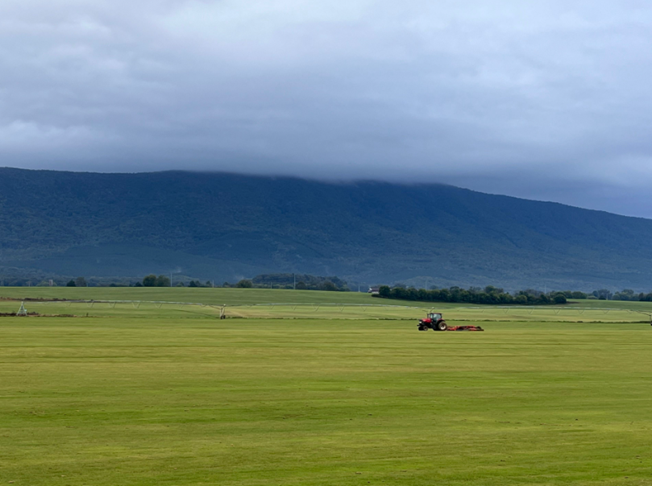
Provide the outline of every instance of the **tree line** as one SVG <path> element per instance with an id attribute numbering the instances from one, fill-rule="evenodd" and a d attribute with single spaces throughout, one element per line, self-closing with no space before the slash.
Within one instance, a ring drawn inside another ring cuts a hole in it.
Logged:
<path id="1" fill-rule="evenodd" d="M 511 294 L 498 287 L 488 286 L 483 289 L 474 287 L 463 289 L 455 286 L 447 289 L 417 289 L 413 287 L 406 288 L 402 286 L 391 287 L 384 285 L 379 287 L 378 293 L 375 297 L 390 299 L 406 300 L 428 302 L 439 302 L 462 303 L 493 305 L 547 305 L 564 304 L 568 301 L 566 295 L 562 292 L 554 292 L 546 293 L 531 289 L 521 290 Z"/>
<path id="2" fill-rule="evenodd" d="M 579 291 L 557 291 L 569 299 L 578 300 L 605 300 L 628 301 L 652 301 L 652 292 L 647 293 L 639 292 L 638 293 L 631 289 L 626 289 L 619 291 L 613 292 L 607 289 L 601 289 L 586 293 Z"/>
<path id="3" fill-rule="evenodd" d="M 652 292 L 646 293 L 642 292 L 638 293 L 631 289 L 626 289 L 613 293 L 606 289 L 599 289 L 601 290 L 596 290 L 588 294 L 584 294 L 584 297 L 572 297 L 580 300 L 584 298 L 588 299 L 609 300 L 630 301 L 652 301 Z M 581 294 L 581 292 L 573 292 L 573 294 Z"/>
<path id="4" fill-rule="evenodd" d="M 385 285 L 379 287 L 379 293 L 373 297 L 392 299 L 432 302 L 443 302 L 500 305 L 544 305 L 565 304 L 569 300 L 606 300 L 629 301 L 643 301 L 652 302 L 652 293 L 635 292 L 631 288 L 615 292 L 605 289 L 601 289 L 586 293 L 581 291 L 574 291 L 568 290 L 545 292 L 533 289 L 520 290 L 512 293 L 506 292 L 501 288 L 489 286 L 483 288 L 475 287 L 464 289 L 454 286 L 447 289 L 443 288 L 419 289 L 398 284 L 392 287 Z"/>
<path id="5" fill-rule="evenodd" d="M 279 289 L 313 290 L 334 291 L 349 291 L 347 282 L 337 277 L 325 277 L 301 274 L 284 273 L 286 274 L 267 274 L 259 275 L 251 279 L 241 279 L 234 283 L 225 282 L 221 285 L 216 285 L 210 281 L 203 283 L 198 280 L 187 281 L 187 277 L 173 283 L 169 276 L 151 274 L 146 276 L 140 281 L 124 283 L 110 283 L 109 287 L 170 287 L 174 285 L 175 287 L 208 288 L 220 287 L 225 288 L 256 288 Z M 84 277 L 78 277 L 67 282 L 66 287 L 85 287 L 89 285 Z"/>

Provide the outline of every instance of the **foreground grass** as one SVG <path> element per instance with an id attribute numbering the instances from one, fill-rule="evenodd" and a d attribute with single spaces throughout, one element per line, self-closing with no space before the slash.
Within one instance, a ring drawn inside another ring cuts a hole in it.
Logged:
<path id="1" fill-rule="evenodd" d="M 0 318 L 0 482 L 29 485 L 277 485 L 584 484 L 650 484 L 652 457 L 649 446 L 652 423 L 652 388 L 650 382 L 652 339 L 649 326 L 637 324 L 490 323 L 485 333 L 419 333 L 406 321 L 241 319 L 222 321 L 202 316 L 166 318 L 163 313 L 147 318 Z"/>

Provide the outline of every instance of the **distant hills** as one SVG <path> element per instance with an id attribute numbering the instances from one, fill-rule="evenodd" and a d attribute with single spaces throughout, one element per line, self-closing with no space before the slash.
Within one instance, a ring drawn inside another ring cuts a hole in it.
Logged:
<path id="1" fill-rule="evenodd" d="M 409 284 L 446 286 L 497 285 L 510 289 L 533 287 L 543 289 L 652 288 L 652 221 L 549 203 L 486 194 L 438 184 L 404 185 L 377 182 L 327 183 L 289 178 L 258 177 L 218 173 L 167 172 L 130 174 L 111 174 L 0 169 L 0 276 L 19 273 L 66 276 L 141 276 L 151 273 L 177 273 L 204 280 L 233 281 L 263 273 L 306 273 L 316 275 L 336 275 L 348 281 L 350 286 L 400 282 Z"/>

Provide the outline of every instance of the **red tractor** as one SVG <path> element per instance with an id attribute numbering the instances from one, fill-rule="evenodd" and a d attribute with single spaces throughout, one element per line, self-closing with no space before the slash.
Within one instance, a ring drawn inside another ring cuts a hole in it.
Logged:
<path id="1" fill-rule="evenodd" d="M 481 326 L 458 326 L 448 327 L 448 326 L 441 313 L 429 313 L 425 319 L 420 319 L 418 325 L 418 331 L 426 331 L 429 329 L 436 331 L 485 331 Z"/>
<path id="2" fill-rule="evenodd" d="M 443 318 L 443 315 L 440 313 L 429 313 L 425 319 L 419 319 L 418 330 L 421 331 L 426 331 L 430 329 L 437 331 L 446 331 L 448 328 L 447 324 Z"/>

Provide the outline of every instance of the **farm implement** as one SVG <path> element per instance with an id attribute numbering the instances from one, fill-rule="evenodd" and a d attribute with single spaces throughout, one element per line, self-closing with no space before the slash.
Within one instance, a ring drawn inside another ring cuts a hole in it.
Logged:
<path id="1" fill-rule="evenodd" d="M 429 313 L 425 319 L 420 319 L 418 325 L 418 331 L 426 331 L 429 329 L 436 331 L 484 331 L 483 327 L 470 325 L 466 326 L 448 326 L 441 313 Z"/>

